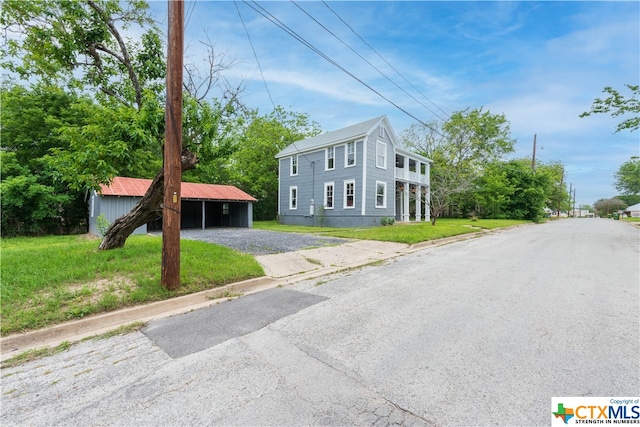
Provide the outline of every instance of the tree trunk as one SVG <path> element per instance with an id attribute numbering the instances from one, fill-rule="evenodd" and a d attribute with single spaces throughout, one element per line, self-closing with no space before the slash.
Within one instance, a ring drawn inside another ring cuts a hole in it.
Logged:
<path id="1" fill-rule="evenodd" d="M 164 194 L 164 170 L 161 169 L 156 175 L 147 191 L 141 200 L 134 206 L 130 212 L 115 220 L 107 230 L 102 241 L 99 246 L 99 250 L 107 250 L 124 247 L 126 241 L 136 228 L 146 224 L 162 215 L 162 205 Z M 197 162 L 197 156 L 187 150 L 183 150 L 181 157 L 181 166 L 183 172 L 194 168 Z"/>

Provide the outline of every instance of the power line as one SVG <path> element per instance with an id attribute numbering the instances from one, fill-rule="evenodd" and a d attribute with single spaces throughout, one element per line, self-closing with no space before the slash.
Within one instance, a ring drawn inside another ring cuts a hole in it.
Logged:
<path id="1" fill-rule="evenodd" d="M 342 22 L 364 43 L 404 80 L 408 84 L 428 101 L 442 112 L 448 118 L 450 118 L 449 114 L 446 112 L 434 102 L 425 95 L 417 88 L 399 71 L 388 61 L 372 46 L 349 25 L 344 19 L 323 0 L 322 3 Z M 420 103 L 422 105 L 430 111 L 432 110 Z M 436 113 L 436 116 L 440 117 Z"/>
<path id="2" fill-rule="evenodd" d="M 269 90 L 259 60 L 255 49 L 249 34 L 248 30 L 242 17 L 236 1 L 233 2 L 236 8 L 238 15 L 243 26 L 255 58 L 266 90 L 273 107 L 276 108 L 276 107 Z"/>
<path id="3" fill-rule="evenodd" d="M 254 5 L 245 0 L 242 0 L 245 4 L 280 28 L 287 33 L 327 61 L 360 83 L 374 93 L 413 119 L 437 133 L 440 134 L 438 131 L 385 96 L 332 59 L 317 48 L 265 9 L 254 1 L 251 1 Z"/>
<path id="4" fill-rule="evenodd" d="M 446 121 L 435 112 L 420 101 L 400 86 L 383 72 L 368 60 L 364 57 L 352 47 L 345 42 L 339 37 L 300 6 L 295 1 L 291 0 L 291 2 L 309 17 L 339 41 L 353 52 L 385 78 L 399 89 L 409 96 L 441 120 Z"/>

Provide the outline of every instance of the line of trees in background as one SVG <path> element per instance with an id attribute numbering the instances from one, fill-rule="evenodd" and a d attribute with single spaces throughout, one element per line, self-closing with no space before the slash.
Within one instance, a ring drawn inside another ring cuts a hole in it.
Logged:
<path id="1" fill-rule="evenodd" d="M 150 178 L 155 180 L 140 207 L 149 215 L 158 215 L 161 200 L 165 102 L 164 97 L 166 68 L 161 33 L 149 15 L 145 1 L 123 3 L 116 0 L 84 0 L 76 2 L 29 2 L 6 0 L 0 4 L 0 24 L 7 39 L 1 65 L 11 72 L 0 89 L 2 139 L 0 197 L 2 205 L 1 227 L 3 236 L 80 233 L 87 231 L 87 195 L 118 176 Z M 402 145 L 434 160 L 431 178 L 431 215 L 434 223 L 441 216 L 469 216 L 539 220 L 546 211 L 569 210 L 570 198 L 563 180 L 562 163 L 538 163 L 534 170 L 529 159 L 506 160 L 514 145 L 506 118 L 481 109 L 469 109 L 453 113 L 446 122 L 412 126 L 400 135 Z M 256 220 L 275 219 L 277 212 L 278 164 L 274 154 L 296 140 L 321 133 L 320 126 L 307 115 L 278 107 L 264 116 L 241 102 L 242 87 L 229 87 L 222 74 L 234 63 L 215 53 L 213 44 L 204 43 L 208 48 L 203 67 L 189 62 L 185 66 L 183 121 L 183 181 L 233 184 L 259 199 L 253 209 Z M 128 233 L 112 229 L 113 244 L 104 249 L 123 245 Z M 121 30 L 135 26 L 143 35 L 135 40 L 125 37 Z M 146 219 L 144 215 L 127 221 L 132 230 Z M 197 71 L 203 68 L 209 71 L 202 76 Z"/>

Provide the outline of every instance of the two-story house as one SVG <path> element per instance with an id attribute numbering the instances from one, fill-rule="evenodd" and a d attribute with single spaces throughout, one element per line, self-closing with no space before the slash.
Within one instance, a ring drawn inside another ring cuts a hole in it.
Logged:
<path id="1" fill-rule="evenodd" d="M 344 128 L 294 142 L 275 156 L 279 161 L 279 189 L 278 210 L 280 223 L 295 225 L 314 225 L 338 227 L 378 226 L 385 217 L 405 222 L 429 220 L 430 159 L 400 148 L 386 115 Z"/>

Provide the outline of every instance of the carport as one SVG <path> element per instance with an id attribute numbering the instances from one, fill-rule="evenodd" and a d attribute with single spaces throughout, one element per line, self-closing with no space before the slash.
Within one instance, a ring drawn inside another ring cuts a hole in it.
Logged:
<path id="1" fill-rule="evenodd" d="M 211 227 L 252 227 L 252 205 L 256 199 L 234 186 L 229 185 L 207 184 L 181 182 L 181 229 L 203 229 Z M 109 186 L 101 186 L 101 192 L 93 192 L 90 202 L 89 223 L 89 231 L 98 235 L 97 219 L 101 214 L 109 224 L 129 212 L 144 195 L 149 187 L 152 181 L 147 179 L 116 177 Z M 133 234 L 141 234 L 162 229 L 162 215 L 154 220 L 135 230 Z"/>

